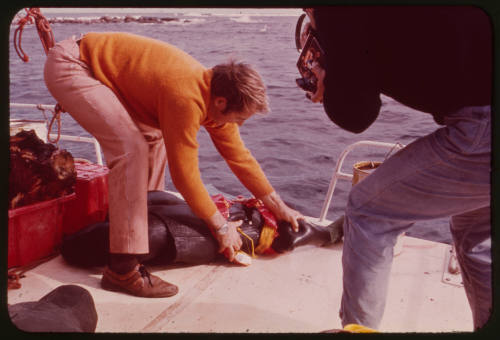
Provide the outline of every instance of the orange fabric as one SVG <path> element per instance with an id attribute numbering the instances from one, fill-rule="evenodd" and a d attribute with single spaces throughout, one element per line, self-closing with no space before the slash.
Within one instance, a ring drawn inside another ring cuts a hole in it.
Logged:
<path id="1" fill-rule="evenodd" d="M 209 133 L 215 146 L 236 176 L 256 198 L 271 193 L 273 189 L 259 165 L 241 140 L 237 124 L 229 123 L 217 128 L 207 114 L 210 100 L 211 69 L 207 69 L 191 56 L 172 45 L 152 39 L 126 33 L 88 33 L 82 39 L 80 45 L 81 58 L 91 69 L 95 77 L 114 91 L 121 100 L 133 119 L 161 129 L 164 137 L 171 177 L 176 189 L 180 192 L 196 215 L 204 219 L 210 217 L 216 212 L 216 208 L 202 182 L 198 164 L 198 143 L 196 137 L 200 126 L 204 126 Z"/>

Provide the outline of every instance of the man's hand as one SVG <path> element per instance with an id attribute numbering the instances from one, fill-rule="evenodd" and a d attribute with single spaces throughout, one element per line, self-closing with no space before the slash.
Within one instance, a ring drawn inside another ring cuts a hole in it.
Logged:
<path id="1" fill-rule="evenodd" d="M 223 253 L 229 260 L 229 261 L 233 263 L 236 252 L 241 249 L 242 243 L 241 237 L 237 230 L 237 228 L 241 225 L 243 221 L 242 220 L 238 221 L 228 222 L 228 229 L 226 233 L 222 234 L 215 232 L 216 238 L 219 243 L 219 253 Z"/>
<path id="2" fill-rule="evenodd" d="M 325 70 L 316 62 L 314 62 L 311 69 L 312 73 L 316 76 L 317 80 L 317 88 L 315 93 L 309 92 L 307 92 L 308 96 L 307 96 L 311 101 L 315 103 L 318 102 L 323 103 L 324 87 Z"/>
<path id="3" fill-rule="evenodd" d="M 304 219 L 304 216 L 299 212 L 287 206 L 281 199 L 277 193 L 273 191 L 273 192 L 267 195 L 260 198 L 266 207 L 275 215 L 278 220 L 282 220 L 288 222 L 292 225 L 292 229 L 297 233 L 299 229 L 298 219 Z"/>
<path id="4" fill-rule="evenodd" d="M 217 210 L 212 216 L 205 220 L 205 222 L 209 227 L 212 233 L 218 242 L 219 244 L 219 253 L 223 253 L 231 262 L 233 261 L 236 253 L 241 248 L 242 242 L 241 237 L 237 230 L 237 228 L 241 225 L 243 221 L 226 221 L 222 214 Z"/>

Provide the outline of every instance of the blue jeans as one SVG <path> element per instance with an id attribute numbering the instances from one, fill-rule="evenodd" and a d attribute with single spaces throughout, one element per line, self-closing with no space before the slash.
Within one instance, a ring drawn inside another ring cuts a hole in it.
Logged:
<path id="1" fill-rule="evenodd" d="M 353 187 L 349 196 L 344 222 L 343 269 L 343 291 L 340 313 L 343 325 L 354 323 L 377 329 L 384 313 L 389 276 L 393 259 L 393 247 L 399 234 L 405 231 L 416 221 L 450 217 L 450 227 L 457 253 L 467 297 L 471 307 L 475 329 L 484 325 L 489 319 L 492 305 L 491 274 L 490 164 L 491 160 L 491 107 L 465 107 L 445 119 L 445 126 L 428 135 L 417 140 L 388 159 L 368 177 Z"/>

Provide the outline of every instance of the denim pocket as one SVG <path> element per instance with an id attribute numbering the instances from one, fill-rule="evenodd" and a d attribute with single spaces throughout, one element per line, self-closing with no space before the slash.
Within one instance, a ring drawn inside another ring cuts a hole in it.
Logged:
<path id="1" fill-rule="evenodd" d="M 489 106 L 481 107 L 467 107 L 460 110 L 456 113 L 445 118 L 446 128 L 446 138 L 445 142 L 455 150 L 455 152 L 467 155 L 478 153 L 489 153 L 491 150 L 491 120 L 490 116 L 491 110 Z"/>

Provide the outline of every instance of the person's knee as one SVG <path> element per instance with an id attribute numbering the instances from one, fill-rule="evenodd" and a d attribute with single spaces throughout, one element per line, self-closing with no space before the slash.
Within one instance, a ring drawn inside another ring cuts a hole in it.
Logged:
<path id="1" fill-rule="evenodd" d="M 348 196 L 346 208 L 345 213 L 346 218 L 351 220 L 357 218 L 361 213 L 361 207 L 364 203 L 364 199 L 366 198 L 361 187 L 362 184 L 358 184 L 352 188 Z"/>
<path id="2" fill-rule="evenodd" d="M 350 242 L 363 243 L 368 248 L 374 250 L 374 253 L 379 252 L 384 252 L 384 257 L 387 250 L 395 245 L 397 237 L 403 232 L 411 226 L 410 222 L 401 221 L 393 217 L 390 211 L 376 199 L 368 200 L 363 190 L 358 190 L 358 188 L 353 188 L 349 195 L 346 208 L 343 228 L 344 234 L 344 240 L 348 239 Z"/>
<path id="3" fill-rule="evenodd" d="M 123 147 L 125 152 L 124 157 L 131 162 L 141 162 L 142 166 L 147 166 L 149 148 L 148 144 L 144 141 L 137 138 L 133 138 L 135 139 L 125 141 Z"/>
<path id="4" fill-rule="evenodd" d="M 123 137 L 119 140 L 116 140 L 114 145 L 114 150 L 104 150 L 107 161 L 107 166 L 111 169 L 115 167 L 119 164 L 123 164 L 126 166 L 131 166 L 136 165 L 147 168 L 149 147 L 146 141 L 140 136 L 128 135 Z"/>

